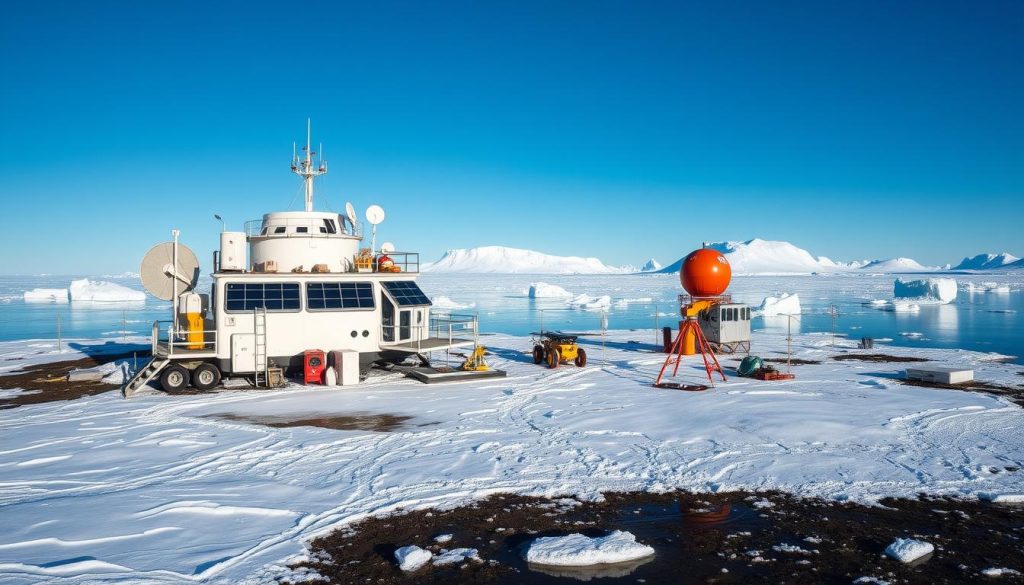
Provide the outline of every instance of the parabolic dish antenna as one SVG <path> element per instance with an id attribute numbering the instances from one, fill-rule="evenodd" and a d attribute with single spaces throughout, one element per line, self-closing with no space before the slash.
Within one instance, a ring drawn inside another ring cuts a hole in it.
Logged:
<path id="1" fill-rule="evenodd" d="M 351 202 L 346 202 L 345 207 L 346 215 L 351 225 L 354 227 L 356 223 L 356 213 L 354 208 Z"/>
<path id="2" fill-rule="evenodd" d="M 381 243 L 380 251 L 386 254 L 394 252 L 396 249 L 394 244 L 390 242 Z"/>
<path id="3" fill-rule="evenodd" d="M 177 280 L 177 290 L 179 294 L 194 289 L 200 276 L 199 263 L 194 253 L 187 246 L 178 243 L 177 266 L 173 262 L 174 242 L 165 242 L 156 245 L 148 251 L 141 262 L 140 271 L 140 278 L 145 289 L 158 299 L 165 300 L 172 300 L 175 288 L 175 280 Z"/>
<path id="4" fill-rule="evenodd" d="M 384 209 L 378 205 L 375 204 L 368 207 L 365 213 L 367 221 L 372 225 L 376 225 L 382 222 L 385 217 Z"/>

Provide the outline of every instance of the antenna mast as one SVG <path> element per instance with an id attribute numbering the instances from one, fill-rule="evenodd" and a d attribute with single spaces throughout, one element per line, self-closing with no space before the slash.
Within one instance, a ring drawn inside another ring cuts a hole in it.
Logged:
<path id="1" fill-rule="evenodd" d="M 303 177 L 305 188 L 305 212 L 313 211 L 313 178 L 327 173 L 327 164 L 321 157 L 316 165 L 314 162 L 314 157 L 317 153 L 311 150 L 311 121 L 308 117 L 307 122 L 307 142 L 303 149 L 304 153 L 304 157 L 300 159 L 293 147 L 293 157 L 291 167 L 292 172 Z"/>

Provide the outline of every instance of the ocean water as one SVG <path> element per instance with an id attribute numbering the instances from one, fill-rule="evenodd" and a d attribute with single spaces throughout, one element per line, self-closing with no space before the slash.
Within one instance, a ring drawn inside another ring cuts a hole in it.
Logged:
<path id="1" fill-rule="evenodd" d="M 885 312 L 865 305 L 869 300 L 892 298 L 893 275 L 848 274 L 796 276 L 736 276 L 729 290 L 735 300 L 755 306 L 766 296 L 787 293 L 799 293 L 803 312 L 798 318 L 774 317 L 753 319 L 753 329 L 829 333 L 834 329 L 830 307 L 836 307 L 835 333 L 853 338 L 871 337 L 896 346 L 958 348 L 1015 355 L 1017 363 L 1024 363 L 1024 274 L 951 275 L 961 283 L 957 298 L 951 305 L 922 306 L 918 313 Z M 599 331 L 605 319 L 610 329 L 645 329 L 678 324 L 678 296 L 682 292 L 676 275 L 477 275 L 421 274 L 419 282 L 440 309 L 449 307 L 452 312 L 476 312 L 480 318 L 482 331 L 524 334 L 539 330 Z M 117 340 L 126 336 L 149 335 L 153 320 L 168 320 L 171 304 L 148 297 L 143 303 L 26 303 L 22 292 L 35 288 L 66 288 L 75 276 L 42 276 L 0 276 L 0 341 L 57 337 L 58 323 L 63 338 L 102 338 Z M 558 285 L 576 295 L 611 296 L 612 306 L 606 311 L 571 309 L 563 299 L 531 299 L 525 294 L 531 283 L 540 281 Z M 967 283 L 995 282 L 1009 285 L 1010 293 L 968 292 Z M 94 280 L 104 280 L 141 290 L 138 279 L 90 276 Z M 200 291 L 208 287 L 208 282 L 200 282 Z"/>

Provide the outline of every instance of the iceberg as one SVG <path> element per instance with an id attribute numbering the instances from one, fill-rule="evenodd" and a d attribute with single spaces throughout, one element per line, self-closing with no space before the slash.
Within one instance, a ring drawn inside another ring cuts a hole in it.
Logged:
<path id="1" fill-rule="evenodd" d="M 898 277 L 894 282 L 894 296 L 898 299 L 926 299 L 935 300 L 946 305 L 956 299 L 958 285 L 956 280 L 952 278 L 931 278 L 912 280 L 904 280 Z"/>
<path id="2" fill-rule="evenodd" d="M 792 294 L 784 293 L 779 297 L 765 297 L 760 305 L 753 310 L 756 315 L 763 316 L 790 315 L 797 315 L 801 313 L 801 307 L 798 294 Z"/>
<path id="3" fill-rule="evenodd" d="M 23 292 L 23 298 L 25 302 L 54 302 L 63 303 L 68 302 L 69 297 L 68 289 L 38 288 Z"/>
<path id="4" fill-rule="evenodd" d="M 557 256 L 529 250 L 497 246 L 485 246 L 474 248 L 449 250 L 436 262 L 426 264 L 421 268 L 422 272 L 467 273 L 511 273 L 534 274 L 618 274 L 632 271 L 606 265 L 598 259 L 593 257 Z"/>
<path id="5" fill-rule="evenodd" d="M 91 281 L 87 279 L 73 280 L 69 289 L 71 301 L 115 302 L 136 301 L 145 301 L 146 297 L 145 293 L 113 283 L 102 281 Z"/>
<path id="6" fill-rule="evenodd" d="M 543 282 L 532 282 L 527 293 L 530 298 L 566 298 L 574 296 L 570 292 L 561 287 Z"/>

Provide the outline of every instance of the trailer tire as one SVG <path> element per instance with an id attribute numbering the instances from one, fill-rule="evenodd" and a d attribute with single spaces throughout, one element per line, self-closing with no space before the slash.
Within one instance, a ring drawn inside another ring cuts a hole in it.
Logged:
<path id="1" fill-rule="evenodd" d="M 209 363 L 203 363 L 196 367 L 192 374 L 192 382 L 195 388 L 203 391 L 207 391 L 212 389 L 220 383 L 222 376 L 218 367 Z"/>
<path id="2" fill-rule="evenodd" d="M 190 385 L 190 374 L 188 370 L 179 364 L 171 364 L 165 368 L 161 375 L 160 381 L 162 389 L 166 392 L 170 393 L 182 391 Z"/>
<path id="3" fill-rule="evenodd" d="M 575 360 L 575 365 L 578 367 L 582 367 L 586 366 L 587 361 L 587 357 L 586 353 L 584 349 L 580 348 L 577 353 Z"/>
<path id="4" fill-rule="evenodd" d="M 544 349 L 542 345 L 536 345 L 533 349 L 533 360 L 534 364 L 538 365 L 543 362 L 545 357 L 544 353 Z"/>
<path id="5" fill-rule="evenodd" d="M 549 368 L 554 369 L 559 365 L 560 359 L 560 352 L 556 349 L 551 349 L 547 355 L 547 361 Z"/>

